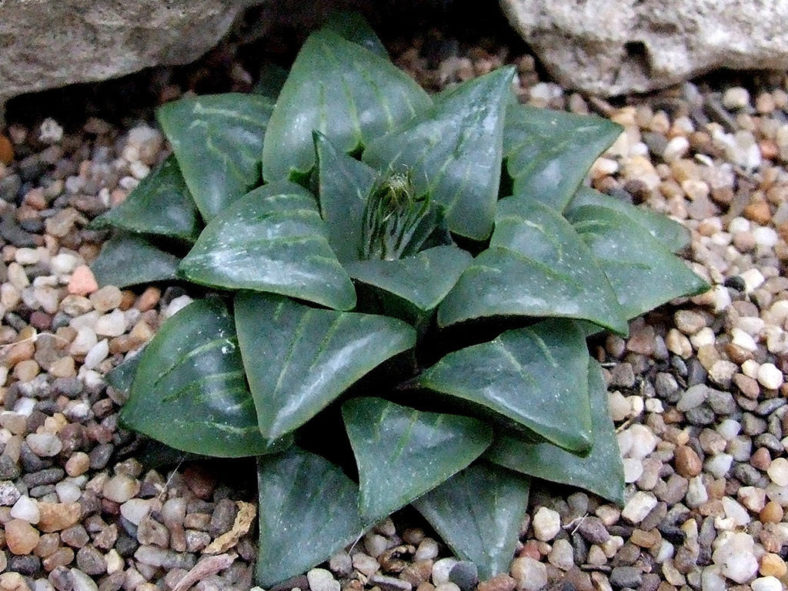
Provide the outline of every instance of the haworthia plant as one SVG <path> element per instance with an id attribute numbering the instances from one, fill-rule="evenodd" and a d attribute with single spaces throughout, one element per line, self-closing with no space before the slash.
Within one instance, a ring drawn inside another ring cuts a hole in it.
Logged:
<path id="1" fill-rule="evenodd" d="M 92 267 L 100 282 L 123 286 L 176 279 L 193 282 L 212 292 L 169 318 L 145 349 L 110 376 L 113 386 L 130 392 L 120 416 L 123 424 L 184 452 L 217 457 L 257 456 L 260 507 L 258 584 L 269 587 L 316 565 L 400 507 L 412 502 L 460 558 L 476 562 L 483 578 L 508 570 L 533 477 L 584 488 L 617 503 L 623 502 L 623 473 L 599 366 L 588 357 L 585 335 L 603 329 L 626 334 L 629 319 L 674 298 L 703 291 L 707 286 L 674 254 L 687 244 L 685 230 L 675 222 L 580 185 L 591 163 L 617 136 L 620 127 L 605 120 L 525 107 L 512 100 L 512 68 L 502 68 L 431 97 L 389 61 L 382 45 L 360 16 L 335 18 L 309 37 L 283 82 L 278 74 L 262 79 L 258 95 L 230 94 L 189 98 L 162 106 L 157 117 L 175 152 L 130 194 L 126 202 L 96 222 L 118 229 Z M 337 421 L 322 450 L 338 464 L 316 454 L 308 431 Z M 331 441 L 350 442 L 330 449 Z"/>

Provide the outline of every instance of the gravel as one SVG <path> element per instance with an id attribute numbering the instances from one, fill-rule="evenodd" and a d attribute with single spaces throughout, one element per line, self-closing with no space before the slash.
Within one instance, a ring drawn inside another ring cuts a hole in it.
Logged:
<path id="1" fill-rule="evenodd" d="M 469 46 L 429 36 L 391 42 L 392 56 L 424 85 L 434 90 L 509 62 L 517 65 L 519 99 L 532 105 L 602 115 L 622 124 L 626 131 L 593 167 L 589 181 L 598 189 L 672 216 L 692 231 L 687 263 L 715 286 L 708 294 L 673 302 L 632 323 L 629 338 L 609 337 L 591 342 L 595 356 L 603 361 L 628 484 L 625 507 L 619 508 L 589 493 L 535 485 L 510 572 L 478 584 L 479 591 L 523 591 L 563 587 L 581 590 L 620 588 L 721 590 L 744 584 L 755 591 L 783 589 L 787 582 L 788 524 L 784 521 L 788 498 L 788 284 L 784 271 L 788 255 L 788 77 L 778 72 L 743 85 L 732 76 L 687 83 L 654 95 L 631 97 L 617 104 L 568 92 L 541 78 L 534 59 L 486 41 Z M 0 316 L 0 524 L 0 589 L 45 590 L 175 589 L 180 580 L 196 582 L 195 589 L 247 590 L 253 586 L 254 530 L 246 532 L 212 572 L 186 579 L 212 541 L 233 527 L 239 501 L 254 502 L 254 487 L 210 465 L 186 464 L 167 471 L 149 469 L 133 458 L 142 441 L 116 424 L 123 397 L 103 383 L 103 374 L 144 345 L 167 317 L 191 301 L 182 289 L 98 287 L 88 267 L 106 236 L 87 227 L 91 218 L 118 203 L 168 152 L 148 104 L 139 115 L 117 124 L 94 116 L 70 125 L 48 115 L 0 129 L 0 146 L 15 157 L 0 161 Z M 476 568 L 455 558 L 429 528 L 412 517 L 397 515 L 293 584 L 314 591 L 359 591 L 376 586 L 383 591 L 467 591 L 475 586 Z M 228 89 L 244 90 L 248 76 L 239 63 Z M 184 89 L 159 79 L 160 97 L 173 98 Z"/>

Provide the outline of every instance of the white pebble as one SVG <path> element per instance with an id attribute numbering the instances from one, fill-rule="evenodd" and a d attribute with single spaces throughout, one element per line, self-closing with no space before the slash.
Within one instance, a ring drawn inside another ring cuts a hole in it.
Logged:
<path id="1" fill-rule="evenodd" d="M 766 493 L 764 489 L 752 486 L 744 486 L 739 488 L 737 494 L 742 504 L 750 510 L 757 513 L 761 511 L 765 505 L 766 501 Z"/>
<path id="2" fill-rule="evenodd" d="M 753 337 L 759 336 L 765 327 L 765 322 L 760 318 L 753 316 L 746 316 L 744 317 L 740 317 L 736 322 L 736 327 L 742 330 Z"/>
<path id="3" fill-rule="evenodd" d="M 540 590 L 546 586 L 548 582 L 547 571 L 546 565 L 530 557 L 519 557 L 512 562 L 511 569 L 511 574 L 518 582 L 518 591 L 536 591 Z"/>
<path id="4" fill-rule="evenodd" d="M 755 579 L 751 584 L 752 591 L 782 591 L 783 587 L 779 579 L 773 576 L 767 576 Z"/>
<path id="5" fill-rule="evenodd" d="M 744 280 L 746 293 L 750 293 L 761 286 L 764 283 L 765 279 L 761 272 L 756 268 L 750 268 L 740 274 L 741 279 Z"/>
<path id="6" fill-rule="evenodd" d="M 626 504 L 621 514 L 624 518 L 634 524 L 640 523 L 651 511 L 657 504 L 658 501 L 654 495 L 648 492 L 638 491 L 630 499 Z"/>
<path id="7" fill-rule="evenodd" d="M 79 487 L 73 482 L 67 479 L 60 482 L 55 485 L 55 490 L 60 503 L 70 503 L 78 501 L 82 497 L 82 492 Z"/>
<path id="8" fill-rule="evenodd" d="M 560 516 L 557 512 L 546 507 L 540 507 L 533 517 L 532 524 L 534 529 L 534 533 L 537 539 L 541 541 L 550 541 L 558 534 L 561 528 L 560 520 Z"/>
<path id="9" fill-rule="evenodd" d="M 40 255 L 37 249 L 31 248 L 18 248 L 14 254 L 15 261 L 21 265 L 34 265 L 38 263 L 40 259 Z"/>
<path id="10" fill-rule="evenodd" d="M 434 562 L 431 575 L 433 584 L 437 586 L 438 585 L 449 582 L 449 576 L 451 569 L 459 562 L 455 559 L 449 557 L 438 560 Z"/>
<path id="11" fill-rule="evenodd" d="M 335 579 L 330 571 L 320 568 L 314 568 L 307 572 L 307 578 L 309 585 L 311 591 L 340 591 L 340 583 Z"/>
<path id="12" fill-rule="evenodd" d="M 724 285 L 715 285 L 712 289 L 712 299 L 715 313 L 719 313 L 725 310 L 730 306 L 732 302 L 730 294 Z"/>
<path id="13" fill-rule="evenodd" d="M 682 136 L 677 136 L 668 141 L 663 153 L 663 160 L 668 163 L 670 163 L 683 157 L 689 149 L 690 145 L 688 140 Z"/>
<path id="14" fill-rule="evenodd" d="M 72 355 L 86 355 L 97 343 L 97 337 L 95 331 L 89 327 L 84 327 L 77 330 L 77 334 L 76 336 L 69 346 L 69 353 Z"/>
<path id="15" fill-rule="evenodd" d="M 624 469 L 624 477 L 626 483 L 634 483 L 640 478 L 643 473 L 643 465 L 641 459 L 625 458 L 622 460 Z"/>
<path id="16" fill-rule="evenodd" d="M 136 495 L 140 488 L 140 484 L 133 478 L 125 474 L 117 474 L 105 482 L 102 488 L 102 493 L 105 498 L 120 504 L 124 503 Z"/>
<path id="17" fill-rule="evenodd" d="M 753 352 L 757 350 L 757 344 L 751 335 L 739 328 L 731 328 L 731 334 L 732 338 L 731 343 L 747 351 Z"/>
<path id="18" fill-rule="evenodd" d="M 724 577 L 721 573 L 719 566 L 715 565 L 710 565 L 703 569 L 701 577 L 703 591 L 726 591 L 727 587 L 727 583 Z"/>
<path id="19" fill-rule="evenodd" d="M 733 520 L 734 524 L 737 526 L 744 526 L 751 522 L 749 514 L 745 508 L 732 498 L 725 496 L 722 500 L 723 508 L 727 517 Z"/>
<path id="20" fill-rule="evenodd" d="M 136 179 L 140 180 L 146 177 L 150 173 L 150 168 L 142 162 L 138 160 L 139 161 L 132 162 L 129 167 L 129 170 Z"/>
<path id="21" fill-rule="evenodd" d="M 152 502 L 150 499 L 145 499 L 133 498 L 120 505 L 120 509 L 121 515 L 130 522 L 135 525 L 139 525 L 143 518 L 149 514 L 151 510 Z"/>
<path id="22" fill-rule="evenodd" d="M 709 388 L 704 384 L 697 384 L 687 389 L 681 396 L 676 405 L 678 411 L 685 412 L 699 406 L 705 402 L 709 393 Z"/>
<path id="23" fill-rule="evenodd" d="M 696 350 L 703 346 L 715 344 L 715 340 L 716 340 L 714 332 L 710 327 L 704 327 L 689 338 L 693 346 Z"/>
<path id="24" fill-rule="evenodd" d="M 780 487 L 784 487 L 788 486 L 788 459 L 781 457 L 773 460 L 772 461 L 767 469 L 767 473 L 772 482 Z"/>
<path id="25" fill-rule="evenodd" d="M 85 357 L 83 365 L 89 369 L 94 369 L 102 361 L 107 358 L 109 352 L 108 341 L 103 339 L 97 343 L 89 350 Z"/>
<path id="26" fill-rule="evenodd" d="M 724 419 L 717 427 L 717 431 L 724 439 L 728 440 L 732 439 L 738 435 L 741 429 L 741 424 L 733 419 Z"/>
<path id="27" fill-rule="evenodd" d="M 39 130 L 39 140 L 44 143 L 51 144 L 61 142 L 63 135 L 63 128 L 52 118 L 46 118 L 41 124 Z"/>
<path id="28" fill-rule="evenodd" d="M 722 539 L 712 556 L 713 562 L 721 568 L 721 574 L 740 584 L 746 583 L 754 577 L 758 569 L 758 562 L 754 554 L 754 543 L 751 536 L 742 532 L 730 533 Z"/>
<path id="29" fill-rule="evenodd" d="M 751 224 L 749 220 L 741 216 L 737 216 L 730 221 L 728 225 L 728 231 L 732 234 L 736 234 L 745 232 L 749 232 L 751 228 Z"/>
<path id="30" fill-rule="evenodd" d="M 772 363 L 764 363 L 758 368 L 757 379 L 760 384 L 766 388 L 771 389 L 777 389 L 782 385 L 784 380 L 782 372 Z"/>
<path id="31" fill-rule="evenodd" d="M 116 337 L 121 335 L 125 332 L 126 326 L 125 316 L 122 310 L 117 309 L 107 314 L 100 316 L 95 323 L 95 329 L 96 334 L 101 336 Z"/>
<path id="32" fill-rule="evenodd" d="M 779 236 L 773 228 L 769 227 L 758 227 L 752 232 L 757 245 L 766 248 L 773 248 L 779 240 Z"/>
<path id="33" fill-rule="evenodd" d="M 717 478 L 723 478 L 727 473 L 729 471 L 733 461 L 733 457 L 731 455 L 724 453 L 719 453 L 706 460 L 704 464 L 705 470 Z"/>
<path id="34" fill-rule="evenodd" d="M 10 511 L 10 517 L 22 520 L 32 524 L 37 524 L 40 518 L 39 508 L 36 500 L 32 499 L 25 495 L 22 495 L 12 507 Z"/>
<path id="35" fill-rule="evenodd" d="M 414 555 L 414 561 L 425 560 L 433 560 L 438 556 L 439 550 L 438 543 L 433 539 L 428 537 L 422 540 L 419 544 Z"/>
<path id="36" fill-rule="evenodd" d="M 754 359 L 749 359 L 741 364 L 742 373 L 748 377 L 753 379 L 757 379 L 758 372 L 760 365 Z"/>
<path id="37" fill-rule="evenodd" d="M 659 440 L 646 425 L 636 424 L 618 434 L 619 445 L 621 449 L 622 455 L 636 459 L 643 459 L 653 452 Z"/>
<path id="38" fill-rule="evenodd" d="M 98 591 L 98 587 L 91 577 L 76 568 L 71 568 L 70 573 L 73 584 L 72 591 Z"/>
<path id="39" fill-rule="evenodd" d="M 690 478 L 688 488 L 685 499 L 687 505 L 691 508 L 697 507 L 708 501 L 708 493 L 703 483 L 700 475 Z"/>
<path id="40" fill-rule="evenodd" d="M 188 305 L 193 301 L 190 297 L 186 295 L 182 295 L 172 300 L 167 307 L 163 312 L 164 318 L 169 318 Z"/>
<path id="41" fill-rule="evenodd" d="M 52 457 L 58 454 L 62 449 L 62 442 L 57 436 L 51 433 L 35 433 L 27 435 L 25 440 L 33 453 L 40 457 Z"/>
<path id="42" fill-rule="evenodd" d="M 742 87 L 730 87 L 723 93 L 722 100 L 722 104 L 726 109 L 735 110 L 742 109 L 748 107 L 750 103 L 750 96 L 748 90 Z"/>

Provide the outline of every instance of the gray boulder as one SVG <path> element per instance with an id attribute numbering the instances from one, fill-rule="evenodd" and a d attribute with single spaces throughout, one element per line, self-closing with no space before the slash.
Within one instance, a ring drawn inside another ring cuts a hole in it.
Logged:
<path id="1" fill-rule="evenodd" d="M 194 60 L 214 46 L 229 29 L 240 10 L 250 4 L 251 0 L 9 0 L 0 4 L 0 109 L 8 98 L 25 93 L 72 83 L 101 80 L 127 74 L 149 66 L 183 64 Z"/>
<path id="2" fill-rule="evenodd" d="M 662 88 L 716 68 L 749 69 L 788 69 L 788 0 L 501 0 L 502 7 L 512 25 L 533 49 L 553 77 L 562 85 L 596 94 L 609 96 Z"/>

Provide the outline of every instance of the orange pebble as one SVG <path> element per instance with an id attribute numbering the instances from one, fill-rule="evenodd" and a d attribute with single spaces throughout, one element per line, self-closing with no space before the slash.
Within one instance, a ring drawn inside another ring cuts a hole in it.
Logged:
<path id="1" fill-rule="evenodd" d="M 98 285 L 92 272 L 88 266 L 84 265 L 79 265 L 74 271 L 68 284 L 67 290 L 69 294 L 86 296 L 98 289 Z"/>
<path id="2" fill-rule="evenodd" d="M 11 164 L 14 158 L 14 153 L 12 145 L 9 139 L 5 135 L 0 134 L 0 163 L 7 165 Z"/>

